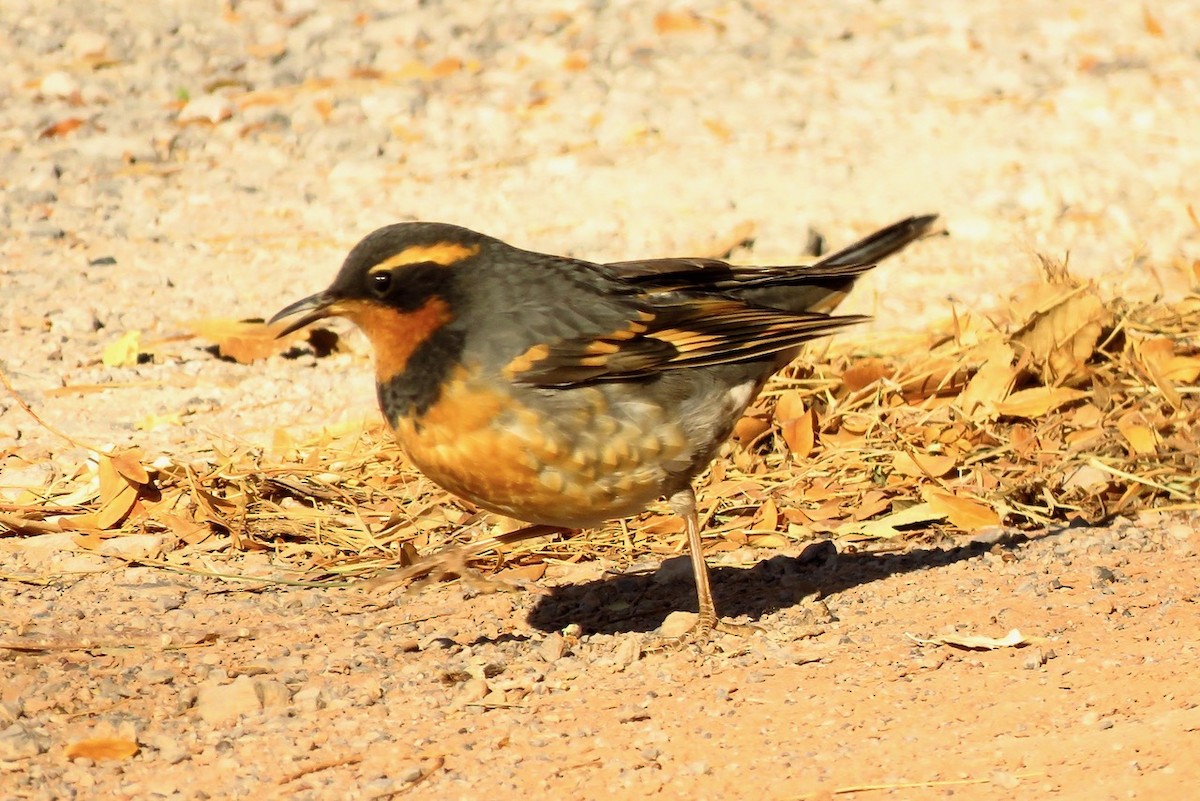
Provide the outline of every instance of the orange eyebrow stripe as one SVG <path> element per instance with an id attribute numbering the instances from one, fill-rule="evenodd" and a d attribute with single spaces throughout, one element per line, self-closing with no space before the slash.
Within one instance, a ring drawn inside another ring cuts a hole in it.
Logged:
<path id="1" fill-rule="evenodd" d="M 443 266 L 451 266 L 479 253 L 479 245 L 466 245 L 448 241 L 427 245 L 416 245 L 408 247 L 373 266 L 369 271 L 370 274 L 404 266 L 423 263 L 431 263 Z"/>
<path id="2" fill-rule="evenodd" d="M 426 301 L 424 305 L 413 311 L 403 312 L 382 304 L 359 300 L 346 302 L 342 314 L 356 324 L 370 340 L 374 351 L 377 381 L 385 382 L 404 372 L 413 353 L 438 330 L 453 319 L 453 314 L 445 300 L 435 296 Z"/>

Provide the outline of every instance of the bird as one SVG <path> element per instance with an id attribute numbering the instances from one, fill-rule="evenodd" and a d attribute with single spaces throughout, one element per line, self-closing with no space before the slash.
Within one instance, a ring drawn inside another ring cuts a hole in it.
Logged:
<path id="1" fill-rule="evenodd" d="M 795 359 L 804 343 L 869 319 L 861 315 L 831 315 L 859 277 L 880 261 L 930 233 L 937 214 L 905 218 L 809 265 L 741 266 L 711 258 L 661 258 L 601 263 L 521 249 L 473 230 L 441 222 L 400 222 L 375 229 L 353 247 L 329 287 L 286 306 L 268 321 L 282 337 L 321 319 L 340 315 L 360 328 L 372 345 L 379 409 L 408 459 L 438 486 L 480 508 L 532 524 L 523 536 L 589 528 L 637 514 L 662 497 L 683 521 L 696 586 L 698 617 L 686 637 L 705 641 L 716 630 L 740 633 L 745 629 L 719 618 L 703 553 L 693 481 L 714 459 L 743 413 L 771 376 Z"/>

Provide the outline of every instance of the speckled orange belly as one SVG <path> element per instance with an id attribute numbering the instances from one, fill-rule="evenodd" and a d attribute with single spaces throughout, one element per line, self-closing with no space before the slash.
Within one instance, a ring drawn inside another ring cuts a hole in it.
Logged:
<path id="1" fill-rule="evenodd" d="M 395 425 L 396 438 L 414 464 L 439 485 L 485 509 L 532 523 L 577 528 L 594 525 L 605 520 L 637 513 L 666 491 L 668 483 L 691 463 L 692 455 L 679 424 L 665 419 L 661 408 L 645 403 L 610 403 L 601 387 L 586 387 L 551 391 L 560 394 L 548 398 L 524 387 L 498 386 L 471 379 L 463 369 L 444 385 L 440 399 L 419 418 L 400 418 Z M 530 407 L 533 403 L 545 405 L 540 414 Z"/>

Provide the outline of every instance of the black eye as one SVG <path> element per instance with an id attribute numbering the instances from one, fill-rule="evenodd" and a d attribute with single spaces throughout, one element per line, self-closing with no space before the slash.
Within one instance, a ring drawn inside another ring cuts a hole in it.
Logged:
<path id="1" fill-rule="evenodd" d="M 388 293 L 392 285 L 392 275 L 390 271 L 383 271 L 372 274 L 368 280 L 370 292 L 380 298 L 385 297 Z"/>

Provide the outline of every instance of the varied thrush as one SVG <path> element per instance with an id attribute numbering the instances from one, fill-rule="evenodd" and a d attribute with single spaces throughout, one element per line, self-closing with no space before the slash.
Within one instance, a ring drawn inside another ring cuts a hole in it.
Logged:
<path id="1" fill-rule="evenodd" d="M 298 315 L 279 336 L 331 315 L 344 316 L 361 328 L 373 345 L 378 398 L 384 416 L 410 460 L 438 485 L 484 509 L 536 524 L 531 533 L 584 528 L 637 513 L 662 496 L 684 520 L 698 597 L 697 637 L 728 627 L 717 618 L 703 555 L 692 480 L 705 469 L 770 376 L 794 359 L 802 343 L 868 318 L 829 315 L 863 272 L 927 233 L 937 215 L 904 219 L 808 266 L 748 267 L 708 258 L 666 258 L 602 264 L 523 250 L 459 226 L 426 222 L 397 223 L 372 232 L 351 250 L 330 288 L 283 308 L 270 322 Z"/>

